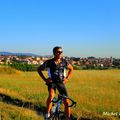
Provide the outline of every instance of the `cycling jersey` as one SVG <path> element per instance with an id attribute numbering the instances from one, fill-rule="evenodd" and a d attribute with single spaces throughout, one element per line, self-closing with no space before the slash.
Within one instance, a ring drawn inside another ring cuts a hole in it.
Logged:
<path id="1" fill-rule="evenodd" d="M 58 64 L 56 64 L 55 59 L 56 58 L 52 58 L 52 59 L 45 61 L 41 67 L 44 69 L 47 68 L 48 74 L 48 75 L 52 80 L 54 82 L 62 82 L 64 77 L 66 77 L 66 67 L 67 67 L 69 63 L 64 59 L 62 58 L 60 63 Z"/>

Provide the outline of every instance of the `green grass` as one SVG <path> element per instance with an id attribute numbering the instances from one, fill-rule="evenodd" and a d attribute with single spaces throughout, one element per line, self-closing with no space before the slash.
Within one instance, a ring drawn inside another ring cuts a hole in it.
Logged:
<path id="1" fill-rule="evenodd" d="M 97 70 L 91 70 L 93 71 L 87 70 L 83 70 L 79 71 L 75 70 L 74 71 L 68 83 L 66 84 L 68 91 L 70 97 L 77 101 L 77 106 L 75 109 L 71 109 L 72 114 L 78 118 L 81 118 L 82 116 L 91 117 L 98 116 L 105 117 L 113 119 L 111 120 L 117 119 L 118 115 L 117 117 L 107 116 L 102 116 L 103 112 L 120 112 L 120 70 L 101 70 L 103 71 Z M 39 76 L 37 72 L 21 72 L 18 74 L 0 74 L 0 93 L 3 93 L 8 95 L 14 98 L 22 99 L 24 101 L 31 101 L 38 104 L 42 107 L 46 107 L 46 101 L 48 94 L 47 87 L 43 81 Z M 46 71 L 43 72 L 47 75 Z M 43 119 L 42 115 L 41 118 Z"/>

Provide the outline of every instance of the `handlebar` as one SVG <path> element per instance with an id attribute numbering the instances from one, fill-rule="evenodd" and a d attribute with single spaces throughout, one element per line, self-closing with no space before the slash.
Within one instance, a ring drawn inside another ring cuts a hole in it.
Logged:
<path id="1" fill-rule="evenodd" d="M 73 105 L 76 106 L 76 102 L 67 96 L 63 95 L 61 95 L 59 94 L 57 99 L 53 99 L 52 102 L 54 103 L 58 103 L 56 102 L 61 101 L 65 99 L 69 99 L 72 103 L 69 105 L 68 106 L 68 107 L 72 107 Z"/>

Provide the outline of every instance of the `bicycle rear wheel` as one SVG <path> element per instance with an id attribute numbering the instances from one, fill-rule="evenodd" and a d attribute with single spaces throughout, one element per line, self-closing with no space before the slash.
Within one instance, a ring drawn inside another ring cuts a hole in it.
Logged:
<path id="1" fill-rule="evenodd" d="M 60 112 L 58 113 L 54 113 L 50 116 L 49 120 L 66 120 L 66 114 L 64 112 Z"/>

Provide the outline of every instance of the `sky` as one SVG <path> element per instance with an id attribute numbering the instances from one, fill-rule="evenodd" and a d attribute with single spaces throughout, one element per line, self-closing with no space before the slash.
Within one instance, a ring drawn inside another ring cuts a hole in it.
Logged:
<path id="1" fill-rule="evenodd" d="M 67 56 L 82 57 L 87 57 L 91 56 L 98 57 L 113 57 L 120 58 L 120 4 L 120 0 L 0 0 L 0 51 L 31 53 L 42 55 L 51 55 L 53 47 L 58 46 L 62 46 L 63 50 L 63 55 Z"/>

